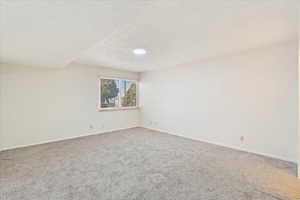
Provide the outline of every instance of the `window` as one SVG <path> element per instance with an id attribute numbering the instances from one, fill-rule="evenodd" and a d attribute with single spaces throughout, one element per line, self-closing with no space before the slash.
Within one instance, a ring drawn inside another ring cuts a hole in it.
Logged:
<path id="1" fill-rule="evenodd" d="M 136 80 L 132 80 L 115 78 L 100 78 L 100 110 L 120 109 L 133 108 L 137 108 L 137 82 Z"/>

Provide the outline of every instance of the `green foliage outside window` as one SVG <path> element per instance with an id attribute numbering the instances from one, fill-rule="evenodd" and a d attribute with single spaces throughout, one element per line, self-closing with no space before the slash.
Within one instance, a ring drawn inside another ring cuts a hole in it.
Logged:
<path id="1" fill-rule="evenodd" d="M 102 79 L 101 82 L 101 107 L 115 107 L 116 105 L 116 98 L 118 98 L 119 90 L 117 86 L 118 81 L 110 79 Z"/>
<path id="2" fill-rule="evenodd" d="M 129 107 L 136 107 L 137 103 L 137 96 L 136 92 L 137 88 L 137 84 L 136 81 L 132 80 L 120 79 L 111 79 L 107 78 L 106 80 L 105 78 L 100 80 L 101 98 L 101 108 L 108 108 Z"/>
<path id="3" fill-rule="evenodd" d="M 122 100 L 122 106 L 126 107 L 135 106 L 136 106 L 136 84 L 134 83 L 132 83 L 129 88 L 126 92 Z"/>

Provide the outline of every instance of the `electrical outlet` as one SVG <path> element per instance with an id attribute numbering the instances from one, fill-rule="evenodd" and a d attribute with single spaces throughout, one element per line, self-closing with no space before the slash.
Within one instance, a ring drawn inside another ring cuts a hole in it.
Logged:
<path id="1" fill-rule="evenodd" d="M 240 139 L 241 142 L 245 141 L 244 140 L 244 136 L 241 136 Z"/>

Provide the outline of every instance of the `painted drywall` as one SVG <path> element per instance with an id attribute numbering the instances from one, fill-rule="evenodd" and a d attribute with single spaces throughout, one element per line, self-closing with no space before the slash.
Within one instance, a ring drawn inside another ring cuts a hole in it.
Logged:
<path id="1" fill-rule="evenodd" d="M 0 61 L 19 63 L 46 67 L 63 67 L 71 60 L 75 60 L 88 64 L 105 64 L 109 66 L 136 71 L 157 69 L 192 60 L 200 57 L 205 58 L 216 55 L 263 45 L 297 37 L 297 6 L 298 0 L 191 0 L 187 1 L 177 0 L 93 0 L 86 1 L 82 0 L 69 1 L 65 0 L 49 1 L 43 0 L 1 0 L 0 9 L 0 32 L 1 38 Z M 147 56 L 139 59 L 131 53 L 134 48 L 146 48 Z"/>
<path id="2" fill-rule="evenodd" d="M 194 139 L 222 145 L 296 162 L 298 149 L 297 138 L 298 111 L 297 102 L 298 91 L 297 84 L 297 42 L 293 41 L 252 50 L 229 56 L 216 58 L 202 62 L 191 63 L 168 70 L 141 73 L 140 84 L 141 119 L 142 126 L 167 132 Z"/>
<path id="3" fill-rule="evenodd" d="M 298 178 L 300 178 L 300 91 L 299 93 L 300 89 L 300 15 L 298 15 Z M 300 10 L 300 5 L 299 7 L 299 12 Z"/>
<path id="4" fill-rule="evenodd" d="M 90 66 L 74 65 L 69 66 L 63 69 L 49 69 L 26 67 L 1 64 L 0 67 L 0 121 L 0 149 L 6 149 L 58 140 L 99 133 L 138 126 L 139 118 L 139 110 L 125 110 L 105 112 L 98 112 L 98 103 L 99 85 L 98 76 L 111 76 L 138 79 L 138 74 L 134 73 Z"/>

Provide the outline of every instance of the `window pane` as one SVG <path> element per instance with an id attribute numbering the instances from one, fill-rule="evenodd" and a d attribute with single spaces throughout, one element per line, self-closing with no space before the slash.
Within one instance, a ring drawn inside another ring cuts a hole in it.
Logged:
<path id="1" fill-rule="evenodd" d="M 120 88 L 121 92 L 121 101 L 122 107 L 135 107 L 136 105 L 136 82 L 131 80 L 121 80 Z"/>
<path id="2" fill-rule="evenodd" d="M 119 103 L 119 80 L 109 79 L 101 79 L 101 108 L 107 108 L 114 107 L 118 107 Z"/>

